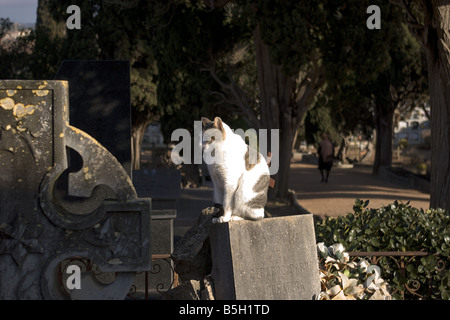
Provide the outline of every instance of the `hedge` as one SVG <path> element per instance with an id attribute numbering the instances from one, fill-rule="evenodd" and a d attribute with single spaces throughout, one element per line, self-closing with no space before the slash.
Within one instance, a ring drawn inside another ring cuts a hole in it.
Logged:
<path id="1" fill-rule="evenodd" d="M 442 209 L 418 209 L 397 201 L 392 204 L 376 209 L 368 209 L 369 201 L 356 200 L 351 214 L 334 218 L 329 218 L 316 222 L 315 230 L 317 243 L 322 242 L 328 244 L 341 243 L 348 252 L 367 251 L 393 251 L 397 252 L 414 251 L 425 251 L 432 254 L 427 256 L 408 258 L 407 265 L 404 270 L 399 269 L 394 260 L 387 257 L 382 258 L 377 262 L 382 271 L 382 277 L 388 282 L 392 292 L 396 292 L 392 298 L 401 298 L 400 293 L 405 292 L 405 298 L 412 299 L 416 298 L 443 299 L 450 299 L 450 214 Z M 417 294 L 410 294 L 411 290 Z"/>

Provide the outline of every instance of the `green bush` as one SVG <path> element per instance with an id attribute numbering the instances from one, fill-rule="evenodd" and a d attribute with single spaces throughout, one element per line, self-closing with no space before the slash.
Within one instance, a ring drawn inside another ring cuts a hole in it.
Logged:
<path id="1" fill-rule="evenodd" d="M 362 201 L 357 199 L 353 207 L 353 213 L 335 218 L 328 218 L 316 224 L 316 240 L 326 244 L 341 243 L 349 252 L 360 251 L 401 251 L 424 251 L 436 254 L 422 257 L 408 257 L 403 260 L 405 268 L 400 268 L 398 261 L 388 257 L 379 258 L 378 264 L 381 268 L 383 280 L 385 279 L 396 294 L 392 298 L 400 298 L 400 293 L 405 292 L 405 298 L 416 298 L 421 297 L 435 299 L 450 299 L 450 215 L 442 209 L 420 210 L 396 201 L 392 204 L 376 209 L 367 209 L 369 201 Z"/>

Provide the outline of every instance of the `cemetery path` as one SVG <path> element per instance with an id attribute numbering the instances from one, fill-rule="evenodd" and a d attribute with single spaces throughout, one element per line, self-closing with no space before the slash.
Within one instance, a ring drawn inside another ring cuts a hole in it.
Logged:
<path id="1" fill-rule="evenodd" d="M 377 208 L 392 203 L 396 200 L 404 202 L 410 201 L 412 206 L 425 209 L 429 208 L 429 194 L 386 181 L 371 174 L 372 167 L 366 166 L 358 166 L 348 169 L 333 167 L 327 184 L 320 182 L 321 177 L 316 165 L 312 164 L 300 163 L 295 156 L 291 165 L 291 178 L 289 188 L 295 191 L 298 202 L 301 206 L 310 212 L 321 217 L 346 215 L 351 212 L 355 199 L 370 200 L 369 208 Z M 207 187 L 192 189 L 183 189 L 177 205 L 177 217 L 175 221 L 175 234 L 179 236 L 185 233 L 196 221 L 202 209 L 210 205 L 213 194 L 211 182 Z"/>
<path id="2" fill-rule="evenodd" d="M 410 204 L 414 207 L 426 209 L 429 208 L 429 194 L 386 181 L 378 177 L 371 174 L 372 167 L 366 166 L 357 166 L 353 168 L 338 168 L 334 166 L 331 171 L 328 183 L 320 183 L 321 177 L 317 165 L 311 164 L 299 163 L 294 161 L 291 165 L 291 172 L 290 189 L 295 191 L 298 203 L 307 210 L 312 213 L 323 217 L 344 215 L 352 211 L 353 205 L 356 198 L 363 200 L 370 200 L 369 204 L 369 208 L 378 208 L 382 206 L 390 204 L 397 200 L 404 202 L 410 201 Z"/>

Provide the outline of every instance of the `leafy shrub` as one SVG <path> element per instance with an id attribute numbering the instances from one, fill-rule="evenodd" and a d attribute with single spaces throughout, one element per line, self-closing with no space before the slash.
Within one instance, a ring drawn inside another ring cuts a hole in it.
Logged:
<path id="1" fill-rule="evenodd" d="M 408 258 L 406 267 L 402 270 L 394 259 L 384 257 L 379 259 L 378 264 L 381 268 L 383 277 L 396 291 L 400 292 L 416 291 L 410 298 L 422 296 L 435 299 L 450 299 L 450 215 L 442 209 L 420 210 L 396 201 L 392 204 L 376 209 L 367 209 L 369 201 L 362 201 L 357 199 L 353 207 L 353 213 L 335 218 L 328 218 L 316 224 L 316 234 L 317 242 L 332 243 L 341 243 L 349 252 L 356 251 L 401 251 L 426 251 L 437 255 Z M 399 299 L 398 295 L 392 296 Z"/>

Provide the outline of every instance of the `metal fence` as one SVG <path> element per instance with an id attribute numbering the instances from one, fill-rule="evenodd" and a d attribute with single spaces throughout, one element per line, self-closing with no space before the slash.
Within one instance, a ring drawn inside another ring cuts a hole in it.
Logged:
<path id="1" fill-rule="evenodd" d="M 431 299 L 433 292 L 443 280 L 447 282 L 446 286 L 450 288 L 450 277 L 442 277 L 442 273 L 446 271 L 450 266 L 450 257 L 445 257 L 438 254 L 422 251 L 415 251 L 395 252 L 389 251 L 387 252 L 349 252 L 349 256 L 355 258 L 360 257 L 368 259 L 371 263 L 380 267 L 383 276 L 383 270 L 388 263 L 390 270 L 396 273 L 399 280 L 397 285 L 391 283 L 391 295 L 398 294 L 401 299 Z M 426 281 L 422 281 L 418 278 L 414 278 L 408 277 L 412 270 L 416 270 L 421 263 L 421 259 L 430 256 L 436 257 L 433 272 L 422 272 L 421 276 Z M 388 283 L 390 279 L 385 279 Z M 404 279 L 401 282 L 399 279 Z"/>
<path id="2" fill-rule="evenodd" d="M 174 269 L 173 262 L 169 254 L 156 254 L 152 256 L 152 269 L 148 271 L 140 272 L 136 274 L 136 278 L 140 277 L 144 279 L 140 283 L 140 287 L 138 280 L 133 284 L 126 298 L 137 300 L 140 299 L 158 299 L 164 292 L 177 286 L 178 284 L 178 276 Z M 161 279 L 160 275 L 165 272 L 166 273 L 170 273 L 169 277 L 165 276 L 163 280 L 151 281 L 157 279 Z"/>
<path id="3" fill-rule="evenodd" d="M 401 286 L 390 284 L 391 296 L 396 294 L 402 299 L 431 299 L 433 293 L 442 281 L 447 281 L 446 287 L 450 289 L 450 275 L 442 276 L 450 267 L 450 258 L 434 253 L 419 251 L 393 252 L 389 251 L 387 252 L 349 252 L 350 259 L 355 259 L 359 257 L 367 259 L 372 264 L 379 266 L 383 275 L 384 269 L 389 268 L 391 273 L 395 273 L 403 282 Z M 169 254 L 157 254 L 152 256 L 152 269 L 144 272 L 136 273 L 142 277 L 140 283 L 136 282 L 131 286 L 130 291 L 127 296 L 128 299 L 159 299 L 164 292 L 178 285 L 178 277 L 174 269 L 173 262 Z M 84 271 L 93 271 L 97 280 L 105 284 L 113 282 L 115 278 L 114 273 L 103 273 L 93 264 L 89 260 L 78 257 L 74 257 L 61 264 L 60 278 L 61 284 L 65 283 L 64 274 L 63 270 L 67 264 L 76 262 Z M 425 277 L 425 281 L 421 279 L 409 278 L 408 276 L 412 270 L 422 263 L 420 259 L 430 256 L 434 256 L 435 265 L 432 272 L 423 272 L 422 278 Z M 170 281 L 152 283 L 152 278 L 158 278 L 158 275 L 165 270 L 171 274 Z M 388 283 L 392 280 L 392 276 L 390 279 L 384 278 Z"/>

